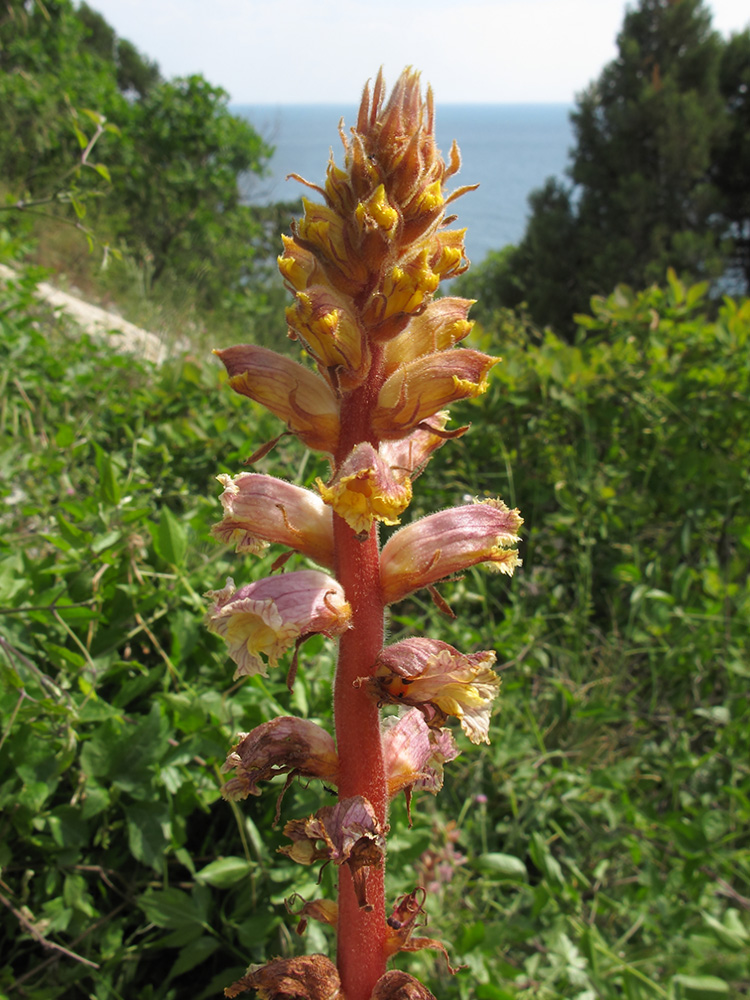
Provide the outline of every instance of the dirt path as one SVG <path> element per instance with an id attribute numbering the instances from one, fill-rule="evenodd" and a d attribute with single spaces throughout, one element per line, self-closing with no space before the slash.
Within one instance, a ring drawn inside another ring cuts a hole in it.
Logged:
<path id="1" fill-rule="evenodd" d="M 47 282 L 40 282 L 37 287 L 37 295 L 56 309 L 60 309 L 87 333 L 105 340 L 115 349 L 123 353 L 131 353 L 158 364 L 162 363 L 167 357 L 167 347 L 159 336 L 136 326 L 116 315 L 55 288 Z M 0 279 L 8 280 L 18 277 L 12 269 L 0 264 Z"/>

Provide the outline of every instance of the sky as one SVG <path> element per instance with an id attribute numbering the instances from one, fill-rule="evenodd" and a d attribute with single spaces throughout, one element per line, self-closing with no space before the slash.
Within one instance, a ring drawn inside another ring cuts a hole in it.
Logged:
<path id="1" fill-rule="evenodd" d="M 88 0 L 123 38 L 130 40 L 143 54 L 157 61 L 165 78 L 200 73 L 211 83 L 225 88 L 234 104 L 357 103 L 364 83 L 383 65 L 388 86 L 407 64 L 419 69 L 440 103 L 570 103 L 616 54 L 615 40 L 626 10 L 625 0 Z M 749 0 L 709 0 L 714 28 L 725 37 L 750 25 Z"/>

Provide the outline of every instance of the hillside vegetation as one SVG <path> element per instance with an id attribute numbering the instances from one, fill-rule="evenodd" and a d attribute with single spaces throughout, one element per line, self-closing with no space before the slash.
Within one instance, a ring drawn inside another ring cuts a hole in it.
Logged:
<path id="1" fill-rule="evenodd" d="M 458 974 L 431 951 L 396 958 L 443 1000 L 734 1000 L 750 993 L 750 336 L 750 301 L 685 281 L 669 268 L 653 286 L 603 288 L 564 330 L 545 328 L 491 300 L 470 337 L 473 346 L 502 356 L 485 397 L 456 408 L 456 420 L 475 423 L 459 445 L 439 452 L 422 476 L 415 517 L 469 496 L 500 496 L 524 514 L 523 566 L 512 581 L 473 570 L 439 589 L 457 618 L 442 617 L 427 596 L 399 605 L 389 625 L 393 640 L 426 631 L 467 650 L 494 648 L 505 667 L 491 744 L 447 764 L 443 796 L 415 795 L 410 830 L 403 802 L 393 803 L 388 895 L 413 887 L 415 872 L 431 886 L 430 906 Z M 282 841 L 274 789 L 240 804 L 222 801 L 220 768 L 237 734 L 287 712 L 320 721 L 330 713 L 333 649 L 318 635 L 304 645 L 293 695 L 280 671 L 234 683 L 223 643 L 203 627 L 204 595 L 232 574 L 258 578 L 278 555 L 237 557 L 208 536 L 219 515 L 217 473 L 232 473 L 283 428 L 259 406 L 232 393 L 199 335 L 190 351 L 157 368 L 105 348 L 38 304 L 32 258 L 47 259 L 63 218 L 79 204 L 99 249 L 101 226 L 122 225 L 123 269 L 139 274 L 156 265 L 140 251 L 153 237 L 131 229 L 115 133 L 96 155 L 111 177 L 83 168 L 59 181 L 84 146 L 65 146 L 71 113 L 49 66 L 73 53 L 136 120 L 140 101 L 163 101 L 179 115 L 201 94 L 233 136 L 222 97 L 204 81 L 164 83 L 152 63 L 113 40 L 113 60 L 81 46 L 99 22 L 64 2 L 7 5 L 1 26 L 3 69 L 14 50 L 28 60 L 24 72 L 0 74 L 2 130 L 15 117 L 35 125 L 39 160 L 12 192 L 56 217 L 30 232 L 28 209 L 5 213 L 0 255 L 19 275 L 0 287 L 0 980 L 0 997 L 10 1000 L 210 1000 L 255 961 L 326 949 L 319 924 L 295 934 L 299 901 L 319 895 L 314 873 L 275 853 Z M 285 336 L 280 291 L 253 262 L 239 204 L 233 221 L 200 214 L 216 247 L 195 302 L 202 322 L 218 321 L 211 346 L 225 346 L 244 314 L 259 339 Z M 327 474 L 319 459 L 286 436 L 253 467 L 304 486 Z M 162 273 L 148 281 L 143 300 L 168 302 L 197 273 L 179 236 Z M 281 805 L 282 820 L 311 813 L 320 795 L 297 780 Z M 238 253 L 237 284 L 221 294 L 222 261 Z M 34 19 L 59 19 L 55 53 Z M 158 177 L 167 199 L 182 197 L 177 180 Z M 77 111 L 88 141 L 99 126 Z"/>

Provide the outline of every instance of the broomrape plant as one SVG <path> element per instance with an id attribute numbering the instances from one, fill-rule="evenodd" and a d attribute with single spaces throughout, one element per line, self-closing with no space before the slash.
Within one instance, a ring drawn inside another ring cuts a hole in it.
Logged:
<path id="1" fill-rule="evenodd" d="M 263 674 L 293 649 L 288 681 L 293 684 L 298 646 L 316 632 L 339 641 L 334 690 L 335 737 L 308 720 L 282 716 L 242 735 L 227 759 L 224 795 L 232 800 L 260 794 L 260 783 L 278 774 L 316 778 L 337 789 L 338 803 L 286 824 L 284 853 L 301 865 L 332 862 L 339 870 L 339 900 L 310 900 L 301 914 L 337 927 L 336 965 L 323 955 L 278 959 L 251 969 L 224 992 L 231 998 L 254 988 L 263 998 L 292 997 L 357 1000 L 430 997 L 430 992 L 407 973 L 385 969 L 391 955 L 442 944 L 413 934 L 423 910 L 424 889 L 418 888 L 386 907 L 384 881 L 388 804 L 396 794 L 440 790 L 444 765 L 459 753 L 446 723 L 453 716 L 473 743 L 488 742 L 490 708 L 499 688 L 492 651 L 464 653 L 437 639 L 411 637 L 384 647 L 384 613 L 388 606 L 478 563 L 510 576 L 519 562 L 516 547 L 522 517 L 499 500 L 485 500 L 434 513 L 399 529 L 380 548 L 378 524 L 396 525 L 411 501 L 413 482 L 437 449 L 469 428 L 449 429 L 447 405 L 483 393 L 488 372 L 500 360 L 458 345 L 470 333 L 469 299 L 434 297 L 440 281 L 467 270 L 462 231 L 447 229 L 446 207 L 471 187 L 445 192 L 445 184 L 460 168 L 460 155 L 454 142 L 447 165 L 435 145 L 433 93 L 422 96 L 418 73 L 406 69 L 386 102 L 382 74 L 365 90 L 354 129 L 340 132 L 345 153 L 343 169 L 330 159 L 323 189 L 296 177 L 323 198 L 323 204 L 304 200 L 304 216 L 285 240 L 278 268 L 295 299 L 286 312 L 290 337 L 299 341 L 315 369 L 258 346 L 240 345 L 216 352 L 226 367 L 231 387 L 268 408 L 309 448 L 326 454 L 331 478 L 317 481 L 317 493 L 263 474 L 222 475 L 224 516 L 213 535 L 242 552 L 258 553 L 270 543 L 294 549 L 321 567 L 284 572 L 236 588 L 233 581 L 209 595 L 208 628 L 224 638 L 238 675 Z M 402 715 L 381 720 L 382 706 L 403 705 Z"/>

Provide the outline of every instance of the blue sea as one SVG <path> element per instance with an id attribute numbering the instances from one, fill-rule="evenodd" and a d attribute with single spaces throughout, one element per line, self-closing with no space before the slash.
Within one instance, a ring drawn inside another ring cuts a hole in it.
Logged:
<path id="1" fill-rule="evenodd" d="M 528 214 L 527 196 L 550 176 L 563 177 L 573 139 L 569 118 L 570 106 L 562 104 L 505 104 L 501 105 L 444 105 L 437 108 L 436 129 L 438 144 L 446 160 L 454 137 L 462 153 L 462 169 L 448 188 L 480 182 L 480 189 L 462 197 L 450 207 L 458 214 L 457 226 L 468 228 L 466 242 L 469 259 L 479 263 L 489 251 L 520 241 Z M 234 105 L 232 112 L 246 118 L 276 150 L 270 164 L 271 176 L 261 180 L 250 174 L 243 192 L 250 202 L 265 204 L 273 201 L 292 200 L 303 194 L 315 195 L 293 180 L 285 181 L 286 174 L 294 172 L 322 186 L 331 147 L 338 163 L 343 163 L 343 150 L 338 133 L 338 123 L 343 114 L 346 130 L 356 121 L 356 108 L 333 105 Z"/>

